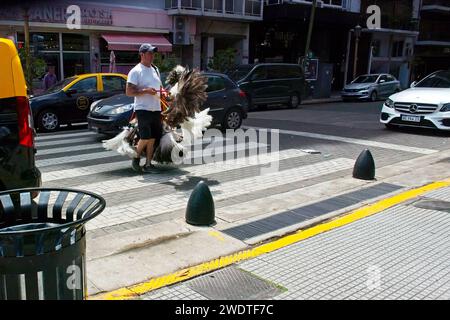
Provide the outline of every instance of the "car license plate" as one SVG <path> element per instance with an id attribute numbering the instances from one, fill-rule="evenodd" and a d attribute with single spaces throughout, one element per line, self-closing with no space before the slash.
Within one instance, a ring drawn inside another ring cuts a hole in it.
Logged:
<path id="1" fill-rule="evenodd" d="M 401 120 L 402 118 L 402 121 L 419 122 L 420 122 L 421 119 L 420 116 L 410 116 L 402 115 Z"/>
<path id="2" fill-rule="evenodd" d="M 92 131 L 98 132 L 99 131 L 98 127 L 94 126 L 91 125 L 90 128 Z"/>

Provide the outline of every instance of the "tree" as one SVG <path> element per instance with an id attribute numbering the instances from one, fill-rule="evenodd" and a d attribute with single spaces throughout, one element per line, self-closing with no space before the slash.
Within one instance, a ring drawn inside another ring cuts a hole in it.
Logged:
<path id="1" fill-rule="evenodd" d="M 171 71 L 177 64 L 177 60 L 175 57 L 171 57 L 169 56 L 163 57 L 160 53 L 156 53 L 155 56 L 154 61 L 153 63 L 157 66 L 161 73 Z"/>
<path id="2" fill-rule="evenodd" d="M 236 53 L 235 49 L 231 48 L 228 48 L 224 50 L 218 50 L 215 54 L 213 58 L 208 62 L 208 68 L 214 71 L 220 72 L 223 73 L 229 70 L 232 70 L 236 66 L 235 61 L 236 57 Z"/>
<path id="3" fill-rule="evenodd" d="M 18 53 L 23 66 L 28 64 L 28 69 L 26 67 L 25 78 L 29 92 L 32 92 L 33 86 L 33 80 L 37 78 L 41 78 L 45 74 L 46 64 L 45 60 L 41 58 L 33 56 L 34 55 L 29 54 L 25 48 L 21 48 Z"/>

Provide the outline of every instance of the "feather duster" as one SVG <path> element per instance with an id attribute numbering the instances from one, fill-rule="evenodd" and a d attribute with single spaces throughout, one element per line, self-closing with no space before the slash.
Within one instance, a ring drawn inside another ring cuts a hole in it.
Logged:
<path id="1" fill-rule="evenodd" d="M 103 140 L 102 143 L 103 147 L 108 150 L 113 150 L 117 151 L 120 155 L 127 155 L 131 158 L 137 157 L 137 154 L 134 148 L 130 144 L 130 139 L 132 139 L 135 132 L 134 127 L 125 127 L 123 131 L 113 138 L 108 140 Z"/>
<path id="2" fill-rule="evenodd" d="M 176 90 L 171 90 L 171 101 L 169 109 L 162 113 L 165 117 L 165 121 L 170 127 L 175 128 L 179 126 L 182 122 L 187 121 L 187 118 L 193 118 L 196 112 L 199 112 L 201 107 L 207 98 L 206 90 L 207 86 L 207 80 L 205 76 L 201 75 L 200 71 L 196 69 L 191 70 L 185 69 L 180 75 L 179 80 L 176 85 Z"/>

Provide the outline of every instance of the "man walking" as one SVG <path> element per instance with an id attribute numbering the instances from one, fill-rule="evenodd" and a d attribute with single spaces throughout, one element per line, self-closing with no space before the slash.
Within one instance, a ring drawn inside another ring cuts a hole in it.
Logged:
<path id="1" fill-rule="evenodd" d="M 139 50 L 141 62 L 131 70 L 128 75 L 126 90 L 126 96 L 134 96 L 134 109 L 137 117 L 140 139 L 137 146 L 137 150 L 138 158 L 132 159 L 132 168 L 138 172 L 154 172 L 154 167 L 151 163 L 154 151 L 155 140 L 160 138 L 162 133 L 161 114 L 159 91 L 162 86 L 158 68 L 153 64 L 154 54 L 158 49 L 150 44 L 142 44 Z M 140 168 L 140 155 L 146 149 L 146 161 L 144 166 Z"/>

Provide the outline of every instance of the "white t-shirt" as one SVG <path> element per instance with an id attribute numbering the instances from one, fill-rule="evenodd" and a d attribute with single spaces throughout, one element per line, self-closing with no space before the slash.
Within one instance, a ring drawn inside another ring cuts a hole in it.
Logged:
<path id="1" fill-rule="evenodd" d="M 158 73 L 153 66 L 147 67 L 141 63 L 138 63 L 128 74 L 127 82 L 136 85 L 138 89 L 142 89 L 150 87 L 156 89 L 154 90 L 159 90 L 162 85 L 160 78 Z M 160 102 L 160 94 L 159 92 L 155 95 L 145 94 L 134 97 L 134 110 L 161 111 Z"/>

